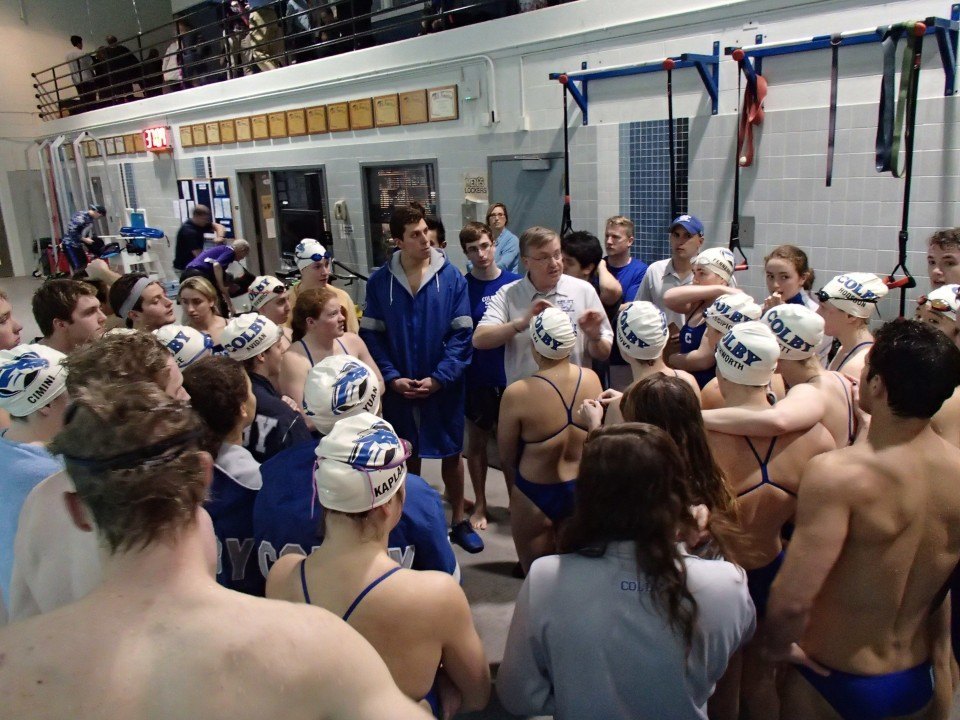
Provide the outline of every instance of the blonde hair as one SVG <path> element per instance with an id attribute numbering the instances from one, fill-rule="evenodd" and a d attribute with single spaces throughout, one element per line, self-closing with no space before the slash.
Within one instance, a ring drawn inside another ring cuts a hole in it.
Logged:
<path id="1" fill-rule="evenodd" d="M 610 217 L 606 222 L 605 227 L 611 225 L 622 227 L 627 231 L 629 237 L 634 237 L 635 233 L 635 225 L 632 220 L 622 215 Z"/>
<path id="2" fill-rule="evenodd" d="M 219 315 L 217 292 L 212 283 L 204 277 L 198 276 L 191 276 L 182 282 L 178 291 L 177 297 L 179 302 L 183 291 L 189 289 L 199 293 L 213 304 L 213 313 Z"/>

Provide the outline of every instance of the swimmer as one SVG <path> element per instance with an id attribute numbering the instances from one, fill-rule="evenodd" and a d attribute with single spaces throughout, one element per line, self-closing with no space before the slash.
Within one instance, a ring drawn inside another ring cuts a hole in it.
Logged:
<path id="1" fill-rule="evenodd" d="M 811 292 L 816 275 L 809 264 L 807 254 L 796 246 L 787 244 L 776 247 L 764 260 L 765 281 L 769 294 L 762 304 L 762 310 L 765 312 L 772 307 L 782 304 L 799 304 L 816 311 L 819 304 Z M 833 339 L 828 333 L 818 347 L 815 355 L 826 365 L 826 359 L 832 347 Z"/>
<path id="2" fill-rule="evenodd" d="M 729 407 L 705 410 L 702 416 L 707 428 L 713 432 L 762 437 L 774 437 L 785 433 L 805 431 L 820 423 L 830 432 L 837 447 L 845 447 L 855 440 L 859 429 L 854 385 L 845 375 L 824 369 L 814 352 L 824 336 L 824 320 L 816 312 L 798 304 L 783 304 L 767 310 L 762 319 L 772 330 L 780 346 L 779 373 L 789 389 L 784 398 L 773 405 L 759 408 Z"/>
<path id="3" fill-rule="evenodd" d="M 866 441 L 820 456 L 809 463 L 804 471 L 794 532 L 787 557 L 770 593 L 766 643 L 770 659 L 794 663 L 783 682 L 783 706 L 789 718 L 841 718 L 845 720 L 878 720 L 891 717 L 925 718 L 935 691 L 931 670 L 935 647 L 945 639 L 946 627 L 930 632 L 940 621 L 944 586 L 960 560 L 960 501 L 955 482 L 960 473 L 960 451 L 932 432 L 930 419 L 960 383 L 960 351 L 941 333 L 920 322 L 900 319 L 885 324 L 877 333 L 861 373 L 859 403 L 872 419 Z M 947 683 L 938 686 L 949 702 Z"/>
<path id="4" fill-rule="evenodd" d="M 708 432 L 708 440 L 713 456 L 737 498 L 736 508 L 738 517 L 726 524 L 719 517 L 712 527 L 730 558 L 747 571 L 749 589 L 755 605 L 762 633 L 769 587 L 784 560 L 782 529 L 795 515 L 801 473 L 810 459 L 835 447 L 828 431 L 818 423 L 812 428 L 771 438 Z M 759 409 L 770 407 L 766 389 L 775 371 L 780 355 L 780 346 L 768 324 L 754 321 L 736 325 L 724 336 L 717 348 L 718 383 L 727 408 Z M 758 644 L 751 644 L 744 649 L 741 685 L 741 701 L 750 717 L 778 718 L 778 703 L 774 674 L 775 668 L 760 657 Z"/>
<path id="5" fill-rule="evenodd" d="M 695 378 L 686 372 L 669 368 L 663 360 L 663 351 L 669 339 L 669 331 L 665 315 L 653 303 L 645 301 L 635 301 L 622 305 L 616 319 L 616 342 L 622 356 L 628 363 L 632 373 L 632 382 L 623 393 L 612 389 L 605 390 L 598 400 L 587 398 L 578 410 L 591 430 L 604 424 L 615 424 L 624 421 L 620 410 L 621 398 L 643 379 L 661 374 L 678 377 L 690 385 L 699 404 L 700 390 Z M 606 407 L 606 420 L 603 412 Z"/>
<path id="6" fill-rule="evenodd" d="M 347 331 L 341 301 L 336 293 L 330 287 L 321 289 L 300 290 L 291 315 L 292 341 L 290 348 L 283 356 L 280 373 L 280 389 L 283 394 L 293 399 L 299 408 L 302 404 L 303 387 L 310 368 L 326 357 L 337 354 L 351 355 L 358 358 L 375 371 L 382 392 L 385 388 L 382 376 L 365 343 L 357 333 Z"/>
<path id="7" fill-rule="evenodd" d="M 66 279 L 47 280 L 33 295 L 32 306 L 34 317 L 43 336 L 38 342 L 67 355 L 76 348 L 99 338 L 104 334 L 106 317 L 102 311 L 93 286 L 84 282 Z"/>
<path id="8" fill-rule="evenodd" d="M 853 381 L 858 382 L 866 355 L 873 342 L 873 337 L 868 327 L 868 321 L 873 315 L 878 302 L 887 294 L 888 288 L 879 277 L 871 273 L 845 273 L 832 279 L 816 294 L 821 303 L 818 312 L 825 320 L 825 332 L 840 340 L 840 347 L 835 356 L 829 364 L 828 369 L 843 373 Z"/>
<path id="9" fill-rule="evenodd" d="M 950 284 L 940 286 L 929 293 L 918 298 L 914 319 L 928 324 L 942 332 L 956 345 L 960 339 L 960 327 L 956 324 L 960 313 L 960 299 L 956 296 L 960 289 L 960 284 Z M 960 392 L 955 391 L 931 420 L 931 425 L 935 432 L 953 445 L 960 447 Z"/>
<path id="10" fill-rule="evenodd" d="M 685 320 L 679 335 L 679 352 L 672 354 L 667 361 L 670 366 L 692 373 L 701 388 L 715 376 L 715 363 L 712 353 L 703 353 L 699 356 L 690 357 L 690 353 L 700 347 L 708 327 L 704 317 L 705 310 L 718 298 L 737 291 L 730 286 L 734 270 L 734 257 L 732 252 L 725 248 L 708 248 L 699 253 L 692 261 L 693 275 L 692 284 L 669 289 L 664 295 L 664 302 L 669 309 L 684 316 Z"/>
<path id="11" fill-rule="evenodd" d="M 266 317 L 283 329 L 284 336 L 281 342 L 281 352 L 285 353 L 289 348 L 292 341 L 292 329 L 288 326 L 291 312 L 291 302 L 289 293 L 283 282 L 272 276 L 256 276 L 248 289 L 248 298 L 250 310 Z"/>
<path id="12" fill-rule="evenodd" d="M 103 584 L 83 599 L 57 611 L 0 629 L 0 692 L 4 699 L 3 717 L 15 720 L 47 716 L 91 720 L 108 715 L 140 720 L 157 717 L 200 717 L 212 720 L 237 720 L 282 716 L 291 720 L 429 717 L 399 692 L 383 662 L 365 640 L 330 614 L 319 609 L 278 603 L 226 590 L 214 582 L 215 542 L 209 517 L 201 506 L 211 482 L 212 459 L 199 449 L 200 422 L 183 401 L 173 400 L 151 383 L 111 384 L 81 393 L 50 450 L 63 456 L 76 488 L 65 497 L 71 519 L 79 531 L 94 535 L 103 557 Z M 137 432 L 117 432 L 127 423 Z"/>
<path id="13" fill-rule="evenodd" d="M 117 316 L 124 320 L 127 328 L 151 332 L 165 325 L 175 323 L 174 305 L 166 296 L 163 286 L 158 281 L 150 280 L 145 273 L 129 273 L 116 280 L 110 289 L 109 297 L 111 306 L 115 309 Z"/>
<path id="14" fill-rule="evenodd" d="M 938 288 L 944 285 L 960 283 L 960 227 L 935 232 L 928 240 L 928 252 L 927 256 L 928 272 L 931 284 L 934 289 Z"/>
<path id="15" fill-rule="evenodd" d="M 301 293 L 311 289 L 327 289 L 334 293 L 339 301 L 346 324 L 345 331 L 356 334 L 360 331 L 356 307 L 350 296 L 342 289 L 330 284 L 332 259 L 332 253 L 316 240 L 311 238 L 305 238 L 296 246 L 294 259 L 300 272 L 300 280 L 289 289 L 289 305 L 294 308 Z"/>
<path id="16" fill-rule="evenodd" d="M 411 451 L 409 443 L 398 438 L 387 421 L 369 413 L 361 413 L 337 422 L 317 447 L 314 474 L 318 498 L 323 507 L 324 542 L 307 557 L 288 554 L 277 560 L 267 579 L 267 597 L 316 605 L 337 614 L 372 644 L 384 659 L 401 691 L 430 709 L 436 719 L 485 708 L 490 694 L 490 671 L 481 641 L 475 629 L 465 594 L 456 581 L 445 573 L 402 569 L 387 553 L 388 535 L 401 518 L 405 492 L 406 460 Z"/>
<path id="17" fill-rule="evenodd" d="M 222 333 L 227 321 L 220 313 L 218 306 L 219 301 L 217 292 L 213 285 L 207 278 L 200 276 L 193 276 L 184 280 L 181 284 L 177 296 L 178 302 L 183 308 L 183 323 L 210 336 L 215 345 L 220 345 Z"/>
<path id="18" fill-rule="evenodd" d="M 525 573 L 536 558 L 556 552 L 557 526 L 573 512 L 575 483 L 587 427 L 574 419 L 574 412 L 586 398 L 595 398 L 602 392 L 599 378 L 592 370 L 580 367 L 570 362 L 570 355 L 577 342 L 577 334 L 567 314 L 557 308 L 548 308 L 530 320 L 529 336 L 532 340 L 531 352 L 539 369 L 537 373 L 508 386 L 502 398 L 497 438 L 503 471 L 510 489 L 511 526 L 518 557 Z M 561 426 L 557 420 L 566 417 Z"/>
<path id="19" fill-rule="evenodd" d="M 189 326 L 172 324 L 163 326 L 152 333 L 173 356 L 178 367 L 183 370 L 202 358 L 213 354 L 214 346 L 212 339 L 207 335 Z"/>

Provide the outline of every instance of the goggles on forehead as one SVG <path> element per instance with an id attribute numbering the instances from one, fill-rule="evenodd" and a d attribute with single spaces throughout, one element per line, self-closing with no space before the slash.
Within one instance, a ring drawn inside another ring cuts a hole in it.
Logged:
<path id="1" fill-rule="evenodd" d="M 309 260 L 313 262 L 317 262 L 330 259 L 330 253 L 323 254 L 317 253 L 307 256 L 298 256 L 298 260 Z"/>
<path id="2" fill-rule="evenodd" d="M 844 300 L 852 302 L 856 302 L 872 304 L 878 303 L 880 299 L 879 297 L 866 298 L 855 298 L 831 295 L 822 289 L 814 293 L 815 297 L 821 302 L 825 302 L 831 300 Z"/>
<path id="3" fill-rule="evenodd" d="M 281 295 L 287 291 L 287 286 L 279 285 L 268 289 L 255 290 L 253 294 L 258 295 L 267 295 L 272 294 Z"/>
<path id="4" fill-rule="evenodd" d="M 931 309 L 942 313 L 953 312 L 953 310 L 948 302 L 940 298 L 932 299 L 926 295 L 922 295 L 917 298 L 918 307 L 929 303 Z"/>

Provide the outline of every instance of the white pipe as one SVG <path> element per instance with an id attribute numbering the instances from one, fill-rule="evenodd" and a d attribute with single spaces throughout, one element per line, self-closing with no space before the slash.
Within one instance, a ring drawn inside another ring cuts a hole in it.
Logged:
<path id="1" fill-rule="evenodd" d="M 98 153 L 104 168 L 103 178 L 107 186 L 107 197 L 109 198 L 110 206 L 114 208 L 119 207 L 124 207 L 123 202 L 118 202 L 114 192 L 111 176 L 111 167 L 107 162 L 107 156 L 105 146 L 102 140 L 95 139 L 98 149 Z M 108 212 L 104 219 L 107 225 L 108 235 L 110 232 L 110 207 L 107 207 Z"/>
<path id="2" fill-rule="evenodd" d="M 92 189 L 90 185 L 89 173 L 87 167 L 87 159 L 84 155 L 82 149 L 82 145 L 84 138 L 90 135 L 84 130 L 73 141 L 74 152 L 80 184 L 80 193 L 82 206 L 89 206 L 93 201 Z"/>
<path id="3" fill-rule="evenodd" d="M 50 227 L 51 237 L 51 246 L 53 250 L 54 262 L 54 267 L 50 268 L 52 273 L 55 269 L 58 261 L 58 253 L 57 242 L 59 237 L 62 237 L 63 229 L 58 232 L 54 222 L 53 206 L 51 201 L 49 184 L 50 180 L 50 169 L 47 161 L 49 145 L 52 142 L 48 139 L 40 143 L 38 147 L 38 153 L 42 178 L 42 186 L 44 198 L 47 210 L 47 216 Z M 38 254 L 42 251 L 39 245 L 39 237 L 38 240 Z"/>
<path id="4" fill-rule="evenodd" d="M 815 38 L 809 37 L 799 39 L 779 41 L 771 43 L 746 46 L 739 48 L 746 52 L 764 49 L 772 49 L 801 43 L 812 42 Z M 876 34 L 878 26 L 858 30 L 846 31 L 838 34 L 842 39 L 846 39 L 857 36 Z"/>
<path id="5" fill-rule="evenodd" d="M 72 211 L 67 204 L 68 203 L 66 183 L 63 173 L 62 163 L 59 150 L 65 141 L 65 136 L 61 135 L 56 138 L 50 145 L 51 163 L 57 197 L 57 204 L 60 214 L 61 222 L 64 226 L 64 231 L 67 228 Z"/>

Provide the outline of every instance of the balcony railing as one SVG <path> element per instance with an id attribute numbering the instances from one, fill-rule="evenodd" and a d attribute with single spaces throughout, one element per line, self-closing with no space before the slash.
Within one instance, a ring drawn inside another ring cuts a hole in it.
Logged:
<path id="1" fill-rule="evenodd" d="M 122 103 L 231 79 L 421 35 L 446 30 L 571 0 L 356 0 L 278 0 L 250 10 L 244 1 L 226 0 L 220 3 L 208 3 L 161 26 L 121 41 L 115 41 L 72 60 L 32 74 L 41 119 L 63 117 Z"/>

